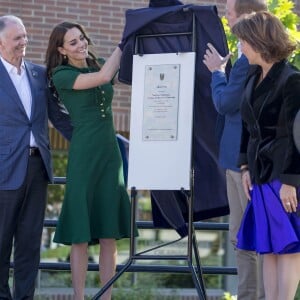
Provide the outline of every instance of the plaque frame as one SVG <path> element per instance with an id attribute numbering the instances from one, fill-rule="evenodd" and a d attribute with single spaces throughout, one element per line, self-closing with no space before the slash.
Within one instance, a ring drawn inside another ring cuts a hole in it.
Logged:
<path id="1" fill-rule="evenodd" d="M 134 55 L 133 60 L 133 73 L 132 86 L 131 109 L 130 136 L 129 158 L 128 181 L 128 187 L 134 187 L 139 190 L 190 190 L 192 139 L 193 115 L 195 64 L 196 57 L 195 52 L 187 52 L 183 53 L 166 53 L 158 54 Z M 177 138 L 173 140 L 144 140 L 143 135 L 144 105 L 145 95 L 145 68 L 148 66 L 162 66 L 167 65 L 178 65 L 180 72 L 180 83 L 178 87 L 178 111 Z"/>

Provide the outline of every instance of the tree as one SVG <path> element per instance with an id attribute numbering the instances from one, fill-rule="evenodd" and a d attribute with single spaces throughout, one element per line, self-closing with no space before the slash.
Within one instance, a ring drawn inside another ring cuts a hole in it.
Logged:
<path id="1" fill-rule="evenodd" d="M 268 6 L 269 11 L 271 12 L 279 18 L 285 26 L 289 34 L 291 39 L 299 45 L 300 43 L 300 31 L 298 31 L 297 25 L 300 20 L 299 16 L 295 13 L 293 11 L 295 5 L 292 1 L 288 0 L 267 0 Z M 237 57 L 237 46 L 236 48 L 237 41 L 236 37 L 232 34 L 228 25 L 226 17 L 222 17 L 222 21 L 227 39 L 229 51 L 232 53 L 232 60 L 235 61 Z M 294 52 L 289 59 L 294 65 L 300 69 L 300 51 L 299 47 Z"/>

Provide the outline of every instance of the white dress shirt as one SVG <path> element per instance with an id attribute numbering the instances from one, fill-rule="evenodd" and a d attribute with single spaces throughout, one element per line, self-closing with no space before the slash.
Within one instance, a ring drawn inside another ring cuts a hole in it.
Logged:
<path id="1" fill-rule="evenodd" d="M 240 58 L 242 54 L 240 41 L 239 40 L 237 44 L 238 54 L 238 58 Z"/>

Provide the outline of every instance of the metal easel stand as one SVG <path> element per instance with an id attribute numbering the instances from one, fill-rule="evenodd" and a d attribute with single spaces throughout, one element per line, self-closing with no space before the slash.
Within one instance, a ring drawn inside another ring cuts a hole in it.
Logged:
<path id="1" fill-rule="evenodd" d="M 150 255 L 146 253 L 173 244 L 183 239 L 182 238 L 166 243 L 164 243 L 150 249 L 137 253 L 136 250 L 136 239 L 135 235 L 137 191 L 135 187 L 131 187 L 131 225 L 130 248 L 128 261 L 112 278 L 109 282 L 102 287 L 102 289 L 91 299 L 94 300 L 99 299 L 105 292 L 123 273 L 127 271 L 136 260 L 163 260 L 186 261 L 190 271 L 196 289 L 200 300 L 205 300 L 207 299 L 205 287 L 202 274 L 200 259 L 196 237 L 193 222 L 193 216 L 194 198 L 193 194 L 194 184 L 194 176 L 193 167 L 191 167 L 191 191 L 181 190 L 185 196 L 188 208 L 188 224 L 187 251 L 186 255 Z M 193 13 L 193 27 L 192 32 L 170 33 L 162 34 L 140 35 L 136 37 L 135 52 L 137 55 L 138 51 L 139 39 L 159 36 L 162 37 L 167 36 L 188 35 L 192 35 L 192 50 L 195 51 L 196 39 L 195 16 Z"/>
<path id="2" fill-rule="evenodd" d="M 186 261 L 191 273 L 194 284 L 200 300 L 206 300 L 207 298 L 202 273 L 200 259 L 197 243 L 193 222 L 193 193 L 188 191 L 182 191 L 186 197 L 188 208 L 188 226 L 187 249 L 186 255 L 150 255 L 146 253 L 169 245 L 179 241 L 184 238 L 180 238 L 171 242 L 162 244 L 147 250 L 137 253 L 136 250 L 136 244 L 135 229 L 137 208 L 137 200 L 136 198 L 137 192 L 134 186 L 131 190 L 131 225 L 130 248 L 128 261 L 112 279 L 105 285 L 102 288 L 92 299 L 99 299 L 106 291 L 123 273 L 127 271 L 132 264 L 137 260 L 167 260 Z"/>

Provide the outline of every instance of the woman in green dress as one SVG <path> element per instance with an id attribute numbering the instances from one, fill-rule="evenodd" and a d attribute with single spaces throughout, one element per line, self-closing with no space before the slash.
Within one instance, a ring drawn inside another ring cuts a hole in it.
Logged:
<path id="1" fill-rule="evenodd" d="M 115 273 L 117 251 L 116 246 L 116 240 L 130 236 L 130 202 L 124 182 L 122 161 L 114 130 L 111 104 L 113 95 L 112 81 L 119 67 L 121 51 L 118 46 L 104 64 L 102 59 L 97 59 L 89 50 L 90 40 L 82 26 L 76 23 L 64 22 L 56 26 L 50 35 L 46 58 L 48 76 L 59 99 L 63 103 L 70 115 L 74 129 L 70 144 L 65 197 L 55 234 L 54 242 L 71 245 L 71 254 L 70 259 L 75 300 L 83 300 L 88 257 L 87 250 L 88 244 L 99 242 L 100 246 L 99 264 L 100 272 L 100 279 L 103 286 L 108 282 Z M 111 287 L 103 295 L 101 299 L 111 299 Z"/>

